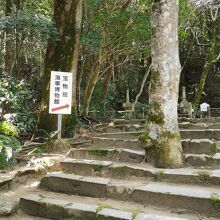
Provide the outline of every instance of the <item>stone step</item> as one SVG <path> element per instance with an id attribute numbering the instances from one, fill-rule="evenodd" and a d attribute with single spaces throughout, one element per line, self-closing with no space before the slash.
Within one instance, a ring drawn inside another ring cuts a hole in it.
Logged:
<path id="1" fill-rule="evenodd" d="M 115 121 L 114 119 L 112 123 L 109 124 L 118 125 L 130 125 L 143 124 L 143 126 L 146 122 L 146 120 L 144 119 L 135 119 L 131 120 L 121 119 L 115 119 Z"/>
<path id="2" fill-rule="evenodd" d="M 220 141 L 220 129 L 180 129 L 181 138 L 184 139 L 207 139 Z M 139 136 L 145 132 L 143 131 L 137 131 L 135 132 L 120 132 L 104 133 L 96 134 L 97 137 L 113 138 L 128 139 L 138 139 Z"/>
<path id="3" fill-rule="evenodd" d="M 82 160 L 72 159 L 61 162 L 61 167 L 64 173 L 72 173 L 85 176 L 94 176 L 126 180 L 145 180 L 176 183 L 186 183 L 205 184 L 220 185 L 220 170 L 216 170 L 194 169 L 190 168 L 172 169 L 160 169 L 156 168 L 143 164 L 136 165 L 131 163 L 115 163 L 107 161 L 87 160 Z"/>
<path id="4" fill-rule="evenodd" d="M 20 207 L 23 212 L 29 215 L 34 216 L 47 218 L 54 219 L 69 219 L 92 220 L 151 220 L 149 219 L 158 220 L 185 220 L 188 218 L 183 218 L 163 215 L 147 212 L 149 213 L 145 213 L 140 211 L 128 210 L 122 210 L 113 208 L 106 204 L 94 203 L 82 203 L 78 202 L 75 198 L 71 199 L 67 198 L 58 199 L 51 196 L 50 197 L 37 194 L 32 194 L 24 196 L 20 199 Z"/>
<path id="5" fill-rule="evenodd" d="M 220 117 L 212 117 L 210 118 L 178 118 L 178 120 L 180 123 L 183 122 L 198 123 L 211 123 L 215 124 L 216 123 L 220 123 Z"/>
<path id="6" fill-rule="evenodd" d="M 92 148 L 100 149 L 108 148 L 112 148 L 116 149 L 120 148 L 129 149 L 137 151 L 143 151 L 138 140 L 139 139 L 123 139 L 119 138 L 99 137 L 92 137 Z M 183 139 L 182 142 L 183 149 L 184 153 L 203 154 L 213 154 L 217 152 L 220 152 L 220 143 L 218 142 L 212 141 L 208 139 Z"/>
<path id="7" fill-rule="evenodd" d="M 190 185 L 175 185 L 160 183 L 150 183 L 139 187 L 134 189 L 131 195 L 131 199 L 137 202 L 140 202 L 145 205 L 150 204 L 156 204 L 160 206 L 176 208 L 176 209 L 180 208 L 183 209 L 192 210 L 201 213 L 205 213 L 209 216 L 220 218 L 220 194 L 219 188 L 215 189 L 217 191 L 213 191 L 213 188 L 209 188 L 201 187 Z"/>
<path id="8" fill-rule="evenodd" d="M 205 139 L 203 138 L 207 139 L 219 141 L 220 139 L 220 129 L 189 129 L 185 130 L 181 129 L 180 131 L 181 135 L 181 138 L 184 139 Z"/>
<path id="9" fill-rule="evenodd" d="M 198 130 L 202 129 L 204 130 L 205 129 L 220 129 L 220 123 L 200 123 L 202 122 L 198 123 L 182 122 L 183 123 L 179 123 L 179 128 L 182 129 L 188 129 L 195 130 L 193 129 L 197 130 L 200 129 Z"/>
<path id="10" fill-rule="evenodd" d="M 220 153 L 216 153 L 216 154 L 212 156 L 204 154 L 187 154 L 185 155 L 185 159 L 186 163 L 187 163 L 192 166 L 197 167 L 201 167 L 214 168 L 219 169 L 220 167 Z"/>
<path id="11" fill-rule="evenodd" d="M 116 138 L 98 137 L 92 137 L 92 147 L 99 148 L 118 148 L 125 148 L 133 150 L 143 150 L 140 146 L 138 139 L 130 139 Z"/>
<path id="12" fill-rule="evenodd" d="M 183 140 L 182 141 L 183 152 L 185 153 L 192 154 L 208 154 L 212 155 L 216 153 L 218 151 L 217 146 L 217 142 L 212 141 L 208 139 L 185 139 Z"/>
<path id="13" fill-rule="evenodd" d="M 138 151 L 128 149 L 118 148 L 119 149 L 115 148 L 101 148 L 97 149 L 93 148 L 88 148 L 74 149 L 74 148 L 70 150 L 67 155 L 69 158 L 80 159 L 102 160 L 109 161 L 132 162 L 130 163 L 141 163 L 143 160 L 144 162 L 145 154 L 144 150 Z"/>
<path id="14" fill-rule="evenodd" d="M 12 175 L 0 175 L 0 191 L 2 190 L 6 190 L 10 189 L 13 179 L 14 176 Z"/>
<path id="15" fill-rule="evenodd" d="M 96 132 L 110 133 L 121 132 L 144 132 L 146 129 L 144 125 L 145 124 L 129 124 L 115 125 L 112 123 L 108 124 L 106 124 L 100 125 L 95 127 Z M 198 130 L 215 129 L 220 129 L 220 123 L 200 123 L 202 122 L 194 123 L 186 122 L 183 122 L 179 123 L 179 128 L 183 130 Z"/>
<path id="16" fill-rule="evenodd" d="M 144 126 L 143 125 L 135 124 L 130 124 L 126 125 L 108 125 L 108 126 L 96 129 L 97 132 L 111 133 L 120 132 L 142 132 L 146 130 Z"/>
<path id="17" fill-rule="evenodd" d="M 132 139 L 130 140 L 137 139 L 138 139 L 140 135 L 144 133 L 144 131 L 136 131 L 132 132 L 120 132 L 104 133 L 96 134 L 96 137 L 114 138 L 127 139 Z"/>
<path id="18" fill-rule="evenodd" d="M 79 195 L 97 197 L 101 197 L 106 194 L 107 186 L 111 183 L 110 179 L 105 178 L 101 178 L 85 177 L 76 175 L 60 173 L 53 173 L 55 174 L 50 174 L 46 176 L 41 179 L 40 187 L 42 188 L 46 188 L 53 191 L 67 193 Z"/>
<path id="19" fill-rule="evenodd" d="M 125 181 L 127 180 L 120 181 L 94 177 L 75 176 L 72 174 L 55 173 L 57 174 L 51 174 L 43 178 L 41 182 L 41 187 L 52 191 L 78 195 L 105 198 L 110 198 L 125 201 L 129 201 L 143 204 L 147 206 L 151 205 L 159 207 L 164 207 L 170 209 L 184 209 L 206 214 L 206 215 L 220 218 L 220 187 L 201 187 L 194 185 L 187 185 L 179 184 L 177 185 L 169 183 L 160 183 L 141 181 Z"/>

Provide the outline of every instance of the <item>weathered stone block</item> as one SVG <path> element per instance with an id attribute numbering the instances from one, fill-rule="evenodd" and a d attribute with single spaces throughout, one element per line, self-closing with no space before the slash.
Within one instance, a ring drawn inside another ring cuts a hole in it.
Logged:
<path id="1" fill-rule="evenodd" d="M 97 216 L 97 220 L 132 220 L 132 213 L 130 212 L 116 210 L 114 209 L 107 208 L 103 209 L 99 212 Z"/>
<path id="2" fill-rule="evenodd" d="M 153 214 L 149 214 L 141 213 L 139 214 L 138 214 L 134 220 L 188 220 L 184 218 L 178 218 L 174 217 L 164 216 Z"/>
<path id="3" fill-rule="evenodd" d="M 101 178 L 88 177 L 84 177 L 81 181 L 80 188 L 80 193 L 81 195 L 97 197 L 104 197 L 106 196 L 107 188 L 108 184 L 110 184 L 110 180 L 109 179 Z"/>
<path id="4" fill-rule="evenodd" d="M 190 144 L 189 146 L 190 140 L 191 139 L 185 139 L 181 140 L 183 151 L 184 152 L 189 152 L 189 148 Z"/>
<path id="5" fill-rule="evenodd" d="M 145 156 L 145 152 L 143 151 L 136 151 L 128 149 L 122 149 L 121 152 L 120 157 L 120 161 L 127 162 L 131 162 L 140 163 L 144 160 Z"/>
<path id="6" fill-rule="evenodd" d="M 43 198 L 38 195 L 28 195 L 26 196 L 25 196 L 20 199 L 19 206 L 21 210 L 25 213 L 29 215 L 38 216 L 38 202 L 42 200 L 42 199 Z"/>
<path id="7" fill-rule="evenodd" d="M 192 139 L 190 142 L 189 147 L 189 151 L 186 153 L 201 154 L 211 154 L 215 153 L 215 143 L 212 141 L 208 139 Z"/>
<path id="8" fill-rule="evenodd" d="M 12 202 L 0 201 L 0 217 L 9 216 L 13 214 L 16 210 L 17 206 L 17 202 Z"/>
<path id="9" fill-rule="evenodd" d="M 54 199 L 44 198 L 46 199 L 42 199 L 39 203 L 38 201 L 38 216 L 55 219 L 63 219 L 65 217 L 65 213 L 64 209 L 68 204 L 68 202 L 62 200 Z"/>
<path id="10" fill-rule="evenodd" d="M 65 207 L 65 212 L 67 216 L 68 217 L 72 217 L 77 218 L 81 220 L 96 220 L 96 211 L 98 207 L 99 206 L 89 204 L 75 203 L 74 203 Z"/>
<path id="11" fill-rule="evenodd" d="M 54 174 L 46 176 L 41 179 L 40 187 L 43 188 L 45 188 L 53 191 L 60 192 L 76 194 L 79 194 L 80 192 L 80 182 L 79 180 L 83 177 L 74 175 L 60 173 L 58 174 Z"/>
<path id="12" fill-rule="evenodd" d="M 132 189 L 128 187 L 120 185 L 113 185 L 115 184 L 108 186 L 107 190 L 107 194 L 106 192 L 108 198 L 116 199 L 125 200 L 125 201 L 129 199 L 131 191 L 132 191 Z"/>

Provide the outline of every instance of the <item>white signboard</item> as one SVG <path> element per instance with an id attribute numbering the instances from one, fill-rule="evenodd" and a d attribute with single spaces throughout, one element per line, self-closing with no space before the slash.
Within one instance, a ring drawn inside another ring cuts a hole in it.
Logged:
<path id="1" fill-rule="evenodd" d="M 210 105 L 206 103 L 202 103 L 201 105 L 200 103 L 200 110 L 203 112 L 207 112 L 209 107 L 210 107 Z"/>
<path id="2" fill-rule="evenodd" d="M 63 72 L 51 71 L 50 91 L 50 95 L 49 112 L 51 114 L 71 114 L 72 94 L 72 86 L 73 74 L 68 72 Z"/>

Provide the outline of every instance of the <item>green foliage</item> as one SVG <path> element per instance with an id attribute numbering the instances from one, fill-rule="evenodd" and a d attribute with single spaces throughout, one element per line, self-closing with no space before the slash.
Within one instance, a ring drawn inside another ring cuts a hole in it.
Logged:
<path id="1" fill-rule="evenodd" d="M 210 200 L 212 205 L 215 205 L 220 202 L 220 196 L 218 194 L 212 193 L 214 194 L 211 194 Z"/>
<path id="2" fill-rule="evenodd" d="M 0 86 L 0 109 L 2 109 L 3 113 L 3 114 L 8 121 L 15 125 L 19 132 L 29 132 L 33 130 L 35 125 L 36 119 L 34 114 L 33 113 L 33 102 L 38 100 L 34 100 L 36 95 L 34 90 L 31 91 L 31 86 L 24 80 L 19 81 L 17 80 L 13 77 L 6 75 L 0 79 L 1 88 Z M 4 128 L 7 124 L 8 128 L 9 126 L 5 121 L 4 123 Z"/>
<path id="3" fill-rule="evenodd" d="M 22 7 L 27 9 L 36 14 L 39 14 L 47 18 L 51 18 L 53 10 L 53 2 L 55 1 L 51 0 L 37 0 L 39 1 L 31 0 L 25 0 L 23 1 L 23 5 Z"/>
<path id="4" fill-rule="evenodd" d="M 6 146 L 6 147 L 10 147 L 15 151 L 19 150 L 21 146 L 21 145 L 17 138 L 14 137 L 1 134 L 0 135 L 0 144 Z"/>
<path id="5" fill-rule="evenodd" d="M 18 137 L 18 131 L 16 127 L 12 124 L 6 121 L 2 121 L 4 122 L 0 122 L 0 133 L 6 135 L 16 137 Z"/>
<path id="6" fill-rule="evenodd" d="M 33 149 L 33 150 L 28 153 L 28 155 L 32 155 L 45 153 L 45 147 L 43 146 L 39 146 Z"/>
<path id="7" fill-rule="evenodd" d="M 10 165 L 13 165 L 15 163 L 14 152 L 15 152 L 21 148 L 21 146 L 19 142 L 15 137 L 11 136 L 4 135 L 0 134 L 0 169 L 2 169 Z"/>
<path id="8" fill-rule="evenodd" d="M 15 13 L 14 14 L 13 12 L 11 16 L 2 17 L 0 20 L 0 31 L 6 31 L 4 32 L 14 31 L 16 28 L 16 33 L 22 34 L 22 37 L 21 35 L 23 41 L 27 39 L 26 38 L 32 39 L 49 40 L 47 39 L 57 40 L 59 39 L 57 30 L 53 22 L 40 15 L 37 15 L 27 11 L 19 11 Z"/>

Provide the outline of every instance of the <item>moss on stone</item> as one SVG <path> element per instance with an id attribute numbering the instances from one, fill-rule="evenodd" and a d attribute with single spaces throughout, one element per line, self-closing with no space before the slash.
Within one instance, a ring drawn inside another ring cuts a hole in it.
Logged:
<path id="1" fill-rule="evenodd" d="M 152 139 L 149 135 L 148 133 L 145 133 L 139 136 L 139 141 L 143 144 L 148 144 L 153 145 L 151 144 L 156 144 L 157 140 Z"/>
<path id="2" fill-rule="evenodd" d="M 99 205 L 98 203 L 98 208 L 96 209 L 96 213 L 100 212 L 102 209 L 107 208 L 111 208 L 111 206 L 109 205 L 104 203 L 100 203 Z"/>
<path id="3" fill-rule="evenodd" d="M 88 150 L 88 153 L 91 155 L 95 156 L 104 157 L 108 155 L 109 153 L 109 151 L 104 149 L 90 149 L 92 150 Z"/>
<path id="4" fill-rule="evenodd" d="M 92 165 L 92 168 L 93 172 L 101 172 L 101 171 L 103 167 L 102 165 Z"/>
<path id="5" fill-rule="evenodd" d="M 198 173 L 199 177 L 202 182 L 202 183 L 206 184 L 210 182 L 210 173 L 207 171 L 199 171 Z"/>
<path id="6" fill-rule="evenodd" d="M 211 195 L 210 200 L 212 205 L 217 205 L 215 204 L 220 203 L 220 196 L 218 194 L 214 193 L 212 194 Z"/>
<path id="7" fill-rule="evenodd" d="M 164 173 L 164 170 L 159 170 L 161 171 L 156 172 L 154 176 L 154 179 L 157 181 L 161 181 L 163 177 Z"/>
<path id="8" fill-rule="evenodd" d="M 130 211 L 132 212 L 132 219 L 135 219 L 139 213 L 139 211 L 135 210 Z"/>
<path id="9" fill-rule="evenodd" d="M 142 142 L 141 143 L 147 145 L 145 146 L 146 150 L 146 157 L 152 159 L 153 159 L 154 162 L 156 166 L 163 168 L 164 167 L 170 167 L 170 150 L 171 146 L 170 146 L 172 139 L 175 139 L 180 138 L 178 134 L 174 132 L 166 131 L 167 132 L 162 132 L 162 133 L 157 135 L 157 139 L 153 139 L 150 137 L 149 137 L 148 133 L 145 133 L 144 136 L 142 136 L 138 139 Z"/>

